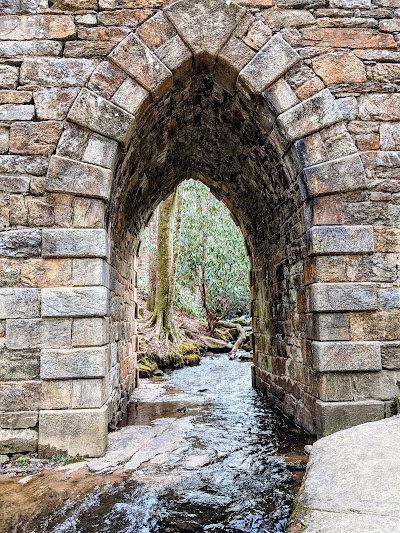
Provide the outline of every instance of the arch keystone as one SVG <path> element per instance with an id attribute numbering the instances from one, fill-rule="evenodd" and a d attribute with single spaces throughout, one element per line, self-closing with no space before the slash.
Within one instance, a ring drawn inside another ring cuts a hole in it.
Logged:
<path id="1" fill-rule="evenodd" d="M 224 2 L 220 0 L 204 0 L 200 2 L 194 2 L 191 0 L 181 0 L 166 8 L 164 12 L 169 19 L 174 25 L 179 34 L 183 40 L 192 51 L 195 56 L 201 56 L 211 59 L 215 59 L 219 51 L 233 33 L 239 21 L 245 13 L 245 9 L 232 2 Z"/>

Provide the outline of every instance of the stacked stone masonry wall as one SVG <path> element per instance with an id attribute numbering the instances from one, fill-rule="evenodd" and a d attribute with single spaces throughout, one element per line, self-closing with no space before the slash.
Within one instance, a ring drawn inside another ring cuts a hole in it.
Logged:
<path id="1" fill-rule="evenodd" d="M 392 415 L 400 376 L 400 222 L 400 0 L 243 0 L 240 4 L 219 0 L 164 2 L 157 0 L 0 0 L 0 450 L 8 453 L 39 450 L 40 454 L 101 455 L 106 450 L 107 432 L 120 421 L 136 381 L 137 329 L 135 253 L 141 232 L 157 205 L 185 178 L 200 178 L 229 209 L 244 235 L 252 267 L 250 275 L 255 348 L 253 382 L 307 430 L 322 435 L 366 421 Z"/>

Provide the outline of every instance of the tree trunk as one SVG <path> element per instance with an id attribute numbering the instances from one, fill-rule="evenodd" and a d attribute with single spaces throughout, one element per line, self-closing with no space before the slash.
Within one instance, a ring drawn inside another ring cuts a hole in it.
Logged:
<path id="1" fill-rule="evenodd" d="M 156 254 L 157 246 L 157 231 L 158 209 L 153 213 L 154 214 L 149 224 L 148 231 L 149 229 L 149 243 L 148 266 L 148 276 L 149 290 L 148 297 L 146 305 L 147 306 L 147 310 L 153 312 L 155 307 L 156 281 L 156 264 L 157 252 Z"/>
<path id="2" fill-rule="evenodd" d="M 156 261 L 156 284 L 155 305 L 151 323 L 156 326 L 158 338 L 173 342 L 175 342 L 180 338 L 174 324 L 172 315 L 174 290 L 179 247 L 178 242 L 178 232 L 174 233 L 176 206 L 178 194 L 176 190 L 173 194 L 160 204 L 158 212 L 157 258 Z"/>

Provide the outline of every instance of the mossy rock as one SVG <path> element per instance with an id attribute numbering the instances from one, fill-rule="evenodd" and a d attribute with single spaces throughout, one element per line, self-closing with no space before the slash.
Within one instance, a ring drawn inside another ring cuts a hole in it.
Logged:
<path id="1" fill-rule="evenodd" d="M 154 374 L 154 372 L 158 370 L 158 366 L 156 362 L 150 361 L 146 358 L 142 358 L 138 363 L 139 377 L 142 378 L 147 378 Z"/>
<path id="2" fill-rule="evenodd" d="M 160 376 L 158 377 L 164 376 L 164 372 L 160 369 L 156 369 L 158 370 L 153 371 L 153 376 Z"/>
<path id="3" fill-rule="evenodd" d="M 187 366 L 195 366 L 199 364 L 201 359 L 200 355 L 196 353 L 191 353 L 184 356 L 183 355 L 184 364 Z"/>
<path id="4" fill-rule="evenodd" d="M 182 343 L 180 343 L 178 349 L 178 353 L 183 356 L 187 355 L 188 354 L 197 354 L 198 350 L 198 348 L 197 344 L 191 341 L 186 341 Z"/>

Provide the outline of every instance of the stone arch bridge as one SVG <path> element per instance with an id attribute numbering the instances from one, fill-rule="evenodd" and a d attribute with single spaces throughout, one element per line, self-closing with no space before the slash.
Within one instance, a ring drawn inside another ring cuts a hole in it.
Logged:
<path id="1" fill-rule="evenodd" d="M 229 0 L 182 0 L 162 6 L 162 0 L 17 0 L 0 6 L 0 185 L 1 189 L 0 274 L 0 446 L 7 451 L 34 450 L 96 456 L 105 453 L 108 427 L 115 427 L 136 384 L 136 280 L 134 255 L 141 231 L 159 202 L 167 197 L 182 180 L 196 175 L 229 207 L 246 240 L 251 263 L 250 278 L 254 332 L 254 383 L 308 431 L 322 435 L 363 422 L 392 415 L 400 376 L 400 300 L 399 277 L 400 229 L 400 131 L 399 0 L 243 0 L 241 6 Z"/>

